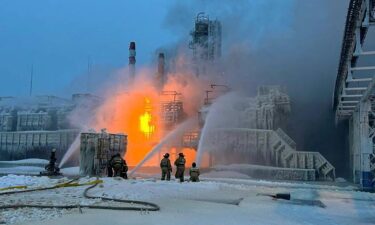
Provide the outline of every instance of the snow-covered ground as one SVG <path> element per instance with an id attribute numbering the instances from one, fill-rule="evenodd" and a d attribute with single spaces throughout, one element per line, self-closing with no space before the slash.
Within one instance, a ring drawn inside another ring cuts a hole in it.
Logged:
<path id="1" fill-rule="evenodd" d="M 8 165 L 12 164 L 17 165 L 46 165 L 50 162 L 48 160 L 35 158 L 30 158 L 28 159 L 19 160 L 7 161 L 0 161 L 0 166 L 1 164 Z"/>
<path id="2" fill-rule="evenodd" d="M 16 209 L 0 211 L 0 220 L 9 224 L 52 224 L 56 225 L 63 224 L 109 224 L 113 225 L 122 224 L 163 224 L 167 225 L 184 224 L 202 224 L 206 225 L 233 224 L 369 224 L 375 224 L 375 195 L 371 193 L 359 192 L 352 187 L 343 187 L 297 183 L 289 183 L 244 179 L 212 178 L 204 178 L 202 182 L 197 183 L 172 181 L 168 182 L 155 179 L 125 180 L 113 178 L 102 178 L 104 183 L 89 192 L 90 195 L 124 199 L 143 200 L 156 203 L 161 206 L 161 211 L 153 212 L 122 211 L 83 209 L 83 214 L 77 209 L 68 210 L 44 209 Z M 120 203 L 109 202 L 103 203 L 99 200 L 86 199 L 81 195 L 86 186 L 81 186 L 11 195 L 0 195 L 0 205 L 20 203 L 41 204 L 94 204 L 115 205 Z M 68 178 L 56 179 L 50 179 L 46 177 L 38 177 L 9 175 L 0 177 L 0 188 L 18 185 L 26 185 L 30 188 L 52 186 L 61 182 L 66 182 Z M 286 193 L 291 193 L 292 200 L 277 200 L 257 194 Z M 95 178 L 81 178 L 79 182 L 84 183 Z M 209 173 L 206 177 L 210 177 Z"/>

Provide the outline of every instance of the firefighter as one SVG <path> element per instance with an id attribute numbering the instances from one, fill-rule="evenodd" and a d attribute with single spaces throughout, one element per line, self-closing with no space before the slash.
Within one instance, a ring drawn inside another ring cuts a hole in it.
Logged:
<path id="1" fill-rule="evenodd" d="M 169 181 L 171 177 L 172 168 L 169 158 L 169 153 L 166 153 L 161 161 L 160 166 L 162 171 L 162 175 L 161 180 L 165 180 L 165 177 L 167 177 L 166 179 Z"/>
<path id="2" fill-rule="evenodd" d="M 40 172 L 41 175 L 54 176 L 61 175 L 60 170 L 60 169 L 56 164 L 57 159 L 56 158 L 56 149 L 52 149 L 49 163 L 45 167 L 45 171 Z"/>
<path id="3" fill-rule="evenodd" d="M 196 167 L 196 163 L 194 162 L 193 162 L 189 172 L 190 176 L 190 181 L 195 182 L 199 182 L 199 177 L 200 173 L 199 168 Z"/>
<path id="4" fill-rule="evenodd" d="M 185 165 L 186 161 L 184 157 L 184 155 L 183 153 L 179 153 L 179 157 L 175 160 L 174 164 L 177 168 L 175 176 L 177 180 L 179 177 L 180 181 L 180 182 L 184 182 L 184 177 Z"/>
<path id="5" fill-rule="evenodd" d="M 125 160 L 123 159 L 119 153 L 118 153 L 112 157 L 109 163 L 110 166 L 113 171 L 112 175 L 115 177 L 119 176 L 125 179 L 127 179 L 127 175 L 128 167 Z M 110 172 L 109 174 L 111 174 Z"/>
<path id="6" fill-rule="evenodd" d="M 123 158 L 123 166 L 121 174 L 121 177 L 125 179 L 128 179 L 127 173 L 128 171 L 128 167 L 126 162 Z"/>
<path id="7" fill-rule="evenodd" d="M 108 177 L 113 177 L 113 170 L 111 164 L 113 160 L 113 159 L 115 156 L 114 154 L 110 159 L 109 161 L 108 159 L 107 166 L 107 173 Z"/>

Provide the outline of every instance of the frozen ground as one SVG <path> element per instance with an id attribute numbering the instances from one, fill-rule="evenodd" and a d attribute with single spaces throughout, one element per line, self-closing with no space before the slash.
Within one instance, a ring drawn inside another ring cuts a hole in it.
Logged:
<path id="1" fill-rule="evenodd" d="M 83 209 L 82 215 L 77 209 L 67 210 L 60 210 L 50 209 L 46 210 L 30 209 L 4 210 L 0 211 L 0 220 L 9 224 L 33 224 L 37 225 L 48 224 L 60 225 L 65 224 L 79 224 L 96 225 L 109 224 L 113 225 L 122 224 L 163 224 L 168 225 L 185 224 L 224 225 L 235 224 L 370 224 L 375 224 L 375 198 L 374 194 L 355 191 L 352 186 L 343 187 L 297 183 L 288 183 L 246 179 L 206 178 L 201 183 L 179 183 L 175 181 L 165 182 L 154 179 L 130 180 L 122 180 L 111 178 L 103 178 L 104 183 L 90 191 L 91 195 L 115 198 L 145 200 L 160 204 L 161 210 L 157 212 L 118 211 Z M 103 203 L 98 200 L 89 200 L 82 197 L 82 193 L 85 187 L 82 186 L 6 196 L 0 196 L 0 204 L 28 203 L 45 204 L 116 204 L 111 202 Z M 68 179 L 51 179 L 44 177 L 37 177 L 10 175 L 0 177 L 0 188 L 17 185 L 27 185 L 31 188 L 41 186 L 51 186 Z M 282 200 L 273 200 L 269 197 L 256 194 L 261 193 L 278 193 L 291 192 L 292 201 Z M 80 182 L 84 183 L 94 178 L 81 178 Z"/>

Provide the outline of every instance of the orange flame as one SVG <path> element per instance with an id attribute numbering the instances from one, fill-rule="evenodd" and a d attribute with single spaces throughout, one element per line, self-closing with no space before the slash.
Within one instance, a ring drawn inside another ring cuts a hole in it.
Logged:
<path id="1" fill-rule="evenodd" d="M 105 128 L 112 133 L 123 133 L 128 136 L 126 159 L 128 165 L 133 166 L 137 165 L 168 132 L 169 131 L 165 131 L 161 123 L 161 108 L 162 96 L 160 96 L 160 90 L 157 90 L 149 71 L 141 71 L 131 85 L 127 86 L 121 85 L 117 87 L 113 87 L 109 90 L 108 97 L 97 111 L 92 127 L 98 130 Z M 188 116 L 196 116 L 199 109 L 203 102 L 204 92 L 209 83 L 208 81 L 199 79 L 194 74 L 186 74 L 178 73 L 176 74 L 170 74 L 170 77 L 164 87 L 165 90 L 175 90 L 182 94 L 184 101 L 184 108 Z M 187 156 L 188 166 L 195 159 L 195 151 L 188 149 L 179 149 Z M 159 165 L 159 157 L 156 156 L 144 165 L 151 166 Z M 171 152 L 171 149 L 163 149 L 161 156 L 166 151 Z"/>
<path id="2" fill-rule="evenodd" d="M 150 100 L 147 98 L 145 98 L 145 104 L 146 102 L 145 111 L 139 118 L 139 123 L 140 129 L 144 134 L 147 138 L 151 138 L 149 137 L 154 133 L 155 129 L 155 125 L 152 124 L 152 120 L 153 118 L 151 113 Z"/>

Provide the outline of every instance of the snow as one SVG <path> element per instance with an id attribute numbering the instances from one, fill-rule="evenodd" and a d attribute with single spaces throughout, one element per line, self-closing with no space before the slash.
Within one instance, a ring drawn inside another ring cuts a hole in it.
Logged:
<path id="1" fill-rule="evenodd" d="M 34 187 L 38 186 L 38 187 L 42 186 L 46 186 L 57 183 L 56 182 L 56 180 L 51 179 L 47 177 L 36 177 L 21 175 L 6 175 L 8 176 L 4 176 L 0 177 L 0 188 L 3 188 L 13 186 L 17 186 L 21 185 L 23 186 Z"/>
<path id="2" fill-rule="evenodd" d="M 167 182 L 152 178 L 136 180 L 124 180 L 117 178 L 101 178 L 104 183 L 89 191 L 90 195 L 124 199 L 143 200 L 157 203 L 162 209 L 157 212 L 145 212 L 84 209 L 81 215 L 77 209 L 67 210 L 51 210 L 29 209 L 5 210 L 0 211 L 0 219 L 9 224 L 52 224 L 56 225 L 65 224 L 81 224 L 85 225 L 108 224 L 114 225 L 121 224 L 162 224 L 166 225 L 185 224 L 203 224 L 207 225 L 234 224 L 338 224 L 375 224 L 375 194 L 356 191 L 355 187 L 347 186 L 343 187 L 299 182 L 293 183 L 246 179 L 239 179 L 242 175 L 234 172 L 220 175 L 229 175 L 234 179 L 222 178 L 211 178 L 219 175 L 215 171 L 202 176 L 202 182 L 194 183 L 189 182 L 181 183 L 174 180 Z M 111 202 L 101 203 L 99 199 L 89 200 L 82 197 L 82 192 L 88 186 L 81 186 L 6 196 L 0 196 L 1 204 L 27 203 L 50 204 L 120 204 Z M 66 182 L 68 178 L 58 179 L 52 179 L 45 177 L 38 177 L 9 175 L 0 178 L 1 187 L 16 185 L 28 185 L 32 187 L 54 185 L 61 182 Z M 260 193 L 266 194 L 283 193 L 291 193 L 292 200 L 274 200 L 267 196 L 257 195 Z M 80 184 L 96 178 L 80 178 Z M 75 168 L 69 168 L 74 172 Z"/>
<path id="3" fill-rule="evenodd" d="M 43 164 L 45 165 L 49 163 L 49 161 L 44 159 L 30 158 L 28 159 L 19 160 L 11 161 L 0 161 L 0 164 L 23 164 L 21 165 L 26 164 Z"/>
<path id="4" fill-rule="evenodd" d="M 42 159 L 31 158 L 29 159 L 10 161 L 0 161 L 0 174 L 4 175 L 11 174 L 16 174 L 33 175 L 37 175 L 42 171 L 44 170 L 44 166 L 48 164 L 48 160 Z"/>
<path id="5" fill-rule="evenodd" d="M 209 171 L 211 172 L 204 173 L 200 176 L 203 178 L 235 178 L 244 179 L 248 179 L 251 177 L 245 174 L 233 171 Z"/>
<path id="6" fill-rule="evenodd" d="M 65 168 L 62 168 L 60 171 L 63 175 L 68 176 L 75 176 L 79 175 L 79 167 L 69 167 Z"/>
<path id="7" fill-rule="evenodd" d="M 231 164 L 229 165 L 218 165 L 214 167 L 214 169 L 221 170 L 233 170 L 240 169 L 244 170 L 253 169 L 271 170 L 280 169 L 278 170 L 287 169 L 289 168 L 283 168 L 271 166 L 267 166 L 250 164 Z M 306 169 L 293 168 L 293 170 L 304 170 Z"/>
<path id="8" fill-rule="evenodd" d="M 4 175 L 11 174 L 28 175 L 36 175 L 40 174 L 40 172 L 45 170 L 45 169 L 41 167 L 31 166 L 18 166 L 14 167 L 0 168 L 0 174 Z"/>

